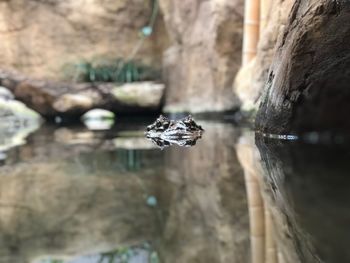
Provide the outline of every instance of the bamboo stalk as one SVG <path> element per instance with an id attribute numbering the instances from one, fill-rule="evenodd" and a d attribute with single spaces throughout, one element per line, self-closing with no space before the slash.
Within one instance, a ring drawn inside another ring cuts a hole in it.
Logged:
<path id="1" fill-rule="evenodd" d="M 265 248 L 265 255 L 266 259 L 265 262 L 268 263 L 277 263 L 278 261 L 277 251 L 276 246 L 274 232 L 274 227 L 269 208 L 265 205 L 265 234 L 266 238 L 265 243 L 266 247 Z"/>
<path id="2" fill-rule="evenodd" d="M 278 253 L 278 263 L 287 263 L 287 262 L 282 252 L 280 250 Z"/>
<path id="3" fill-rule="evenodd" d="M 264 208 L 264 204 L 261 196 L 260 189 L 258 181 L 253 174 L 249 172 L 245 172 L 245 182 L 246 186 L 248 203 L 249 215 L 251 247 L 252 259 L 252 263 L 264 263 L 265 255 L 265 239 Z"/>
<path id="4" fill-rule="evenodd" d="M 271 0 L 260 0 L 260 35 L 262 35 L 263 30 L 266 28 L 267 24 L 267 19 L 270 11 L 271 5 Z"/>
<path id="5" fill-rule="evenodd" d="M 247 64 L 256 56 L 257 50 L 257 46 L 259 38 L 259 34 L 260 12 L 260 0 L 245 0 L 244 24 L 243 49 L 243 56 L 242 60 L 243 66 Z"/>

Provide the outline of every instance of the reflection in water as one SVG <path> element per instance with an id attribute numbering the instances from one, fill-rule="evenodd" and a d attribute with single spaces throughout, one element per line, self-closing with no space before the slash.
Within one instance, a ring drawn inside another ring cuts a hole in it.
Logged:
<path id="1" fill-rule="evenodd" d="M 30 134 L 36 130 L 40 127 L 40 122 L 21 120 L 19 120 L 15 122 L 10 122 L 8 123 L 2 119 L 0 119 L 0 153 L 2 153 L 16 146 L 22 145 L 26 143 L 25 138 Z"/>
<path id="2" fill-rule="evenodd" d="M 147 126 L 145 134 L 146 137 L 161 149 L 163 149 L 172 145 L 177 145 L 186 147 L 190 147 L 196 145 L 197 140 L 201 138 L 204 131 L 202 127 L 195 122 L 191 115 L 179 120 L 171 120 L 161 115 L 153 124 Z"/>
<path id="3" fill-rule="evenodd" d="M 240 131 L 229 124 L 201 122 L 207 133 L 193 148 L 172 147 L 159 152 L 143 136 L 144 125 L 137 125 L 130 129 L 100 132 L 93 132 L 83 128 L 56 128 L 45 127 L 28 138 L 27 144 L 8 150 L 0 170 L 0 263 L 114 263 L 121 262 L 144 263 L 188 263 L 196 262 L 205 263 L 227 262 L 248 263 L 302 263 L 325 262 L 329 263 L 350 262 L 350 256 L 346 246 L 350 240 L 348 228 L 350 217 L 348 206 L 348 168 L 349 152 L 346 148 L 314 145 L 305 145 L 295 142 L 267 141 L 258 137 L 256 141 L 252 133 Z"/>
<path id="4" fill-rule="evenodd" d="M 161 255 L 167 260 L 163 262 L 218 262 L 222 263 L 231 262 L 244 263 L 249 262 L 249 234 L 248 217 L 243 172 L 237 160 L 234 145 L 234 140 L 238 135 L 236 130 L 231 125 L 208 123 L 202 123 L 206 131 L 204 138 L 199 141 L 197 146 L 189 149 L 177 147 L 167 149 L 165 153 L 165 177 L 171 184 L 171 191 L 165 189 L 168 201 L 168 214 L 161 238 Z"/>
<path id="5" fill-rule="evenodd" d="M 348 190 L 349 182 L 349 152 L 346 146 L 334 146 L 310 145 L 293 142 L 271 140 L 257 137 L 256 142 L 258 147 L 253 146 L 254 137 L 247 135 L 241 137 L 236 148 L 246 174 L 246 181 L 249 203 L 253 262 L 283 262 L 288 263 L 303 262 L 328 262 L 333 263 L 350 261 L 350 255 L 347 245 L 350 240 L 349 232 L 350 212 L 348 205 L 350 194 Z M 258 162 L 260 155 L 262 160 Z M 271 241 L 275 240 L 275 245 Z"/>

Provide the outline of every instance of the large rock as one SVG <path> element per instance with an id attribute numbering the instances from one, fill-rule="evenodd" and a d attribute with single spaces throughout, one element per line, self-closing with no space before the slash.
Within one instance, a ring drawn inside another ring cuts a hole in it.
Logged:
<path id="1" fill-rule="evenodd" d="M 329 0 L 315 1 L 299 1 L 295 2 L 288 24 L 283 35 L 280 39 L 263 96 L 261 106 L 257 116 L 256 123 L 258 129 L 273 133 L 303 132 L 313 130 L 350 130 L 350 124 L 348 117 L 350 110 L 350 91 L 349 87 L 350 73 L 350 46 L 346 44 L 350 42 L 350 2 Z"/>
<path id="2" fill-rule="evenodd" d="M 152 11 L 151 1 L 137 0 L 96 0 L 92 1 L 76 0 L 51 0 L 47 1 L 25 0 L 0 1 L 0 30 L 1 34 L 0 51 L 1 67 L 12 67 L 32 76 L 41 77 L 59 78 L 63 67 L 68 63 L 76 63 L 85 59 L 90 60 L 97 57 L 101 58 L 128 57 L 139 40 L 139 33 L 142 27 L 148 25 Z M 136 58 L 154 66 L 160 65 L 164 47 L 167 42 L 167 36 L 160 16 L 156 23 L 155 33 L 150 39 L 145 41 Z"/>
<path id="3" fill-rule="evenodd" d="M 243 24 L 243 0 L 206 1 L 192 0 L 183 1 L 169 0 L 160 0 L 160 5 L 162 9 L 166 26 L 171 39 L 172 45 L 165 53 L 163 62 L 164 74 L 168 87 L 165 110 L 169 112 L 212 112 L 230 110 L 238 108 L 238 101 L 232 90 L 233 81 L 241 63 L 242 30 Z"/>
<path id="4" fill-rule="evenodd" d="M 118 85 L 111 83 L 77 83 L 54 81 L 48 81 L 37 79 L 27 79 L 24 75 L 11 71 L 6 71 L 2 70 L 0 73 L 0 85 L 6 86 L 9 90 L 13 92 L 16 98 L 22 101 L 29 107 L 35 110 L 45 117 L 51 118 L 58 115 L 76 117 L 94 108 L 102 108 L 121 113 L 142 112 L 150 112 L 159 111 L 163 103 L 165 88 L 164 84 L 152 82 L 141 82 Z"/>
<path id="5" fill-rule="evenodd" d="M 9 100 L 0 96 L 0 152 L 5 151 L 16 146 L 24 144 L 26 142 L 25 140 L 28 135 L 39 128 L 41 123 L 41 118 L 39 114 L 32 110 L 26 107 L 22 102 L 14 100 Z M 6 94 L 7 97 L 10 93 L 5 90 L 6 89 L 1 89 L 1 95 Z"/>
<path id="6" fill-rule="evenodd" d="M 273 5 L 270 6 L 269 14 L 267 18 L 266 26 L 261 33 L 258 46 L 258 50 L 256 58 L 251 61 L 250 63 L 243 67 L 241 69 L 237 75 L 234 85 L 234 89 L 241 102 L 241 109 L 245 111 L 256 111 L 258 107 L 263 88 L 268 78 L 268 72 L 274 56 L 276 43 L 278 39 L 283 33 L 284 28 L 288 20 L 289 15 L 294 2 L 294 0 L 279 0 L 277 1 L 273 1 Z"/>

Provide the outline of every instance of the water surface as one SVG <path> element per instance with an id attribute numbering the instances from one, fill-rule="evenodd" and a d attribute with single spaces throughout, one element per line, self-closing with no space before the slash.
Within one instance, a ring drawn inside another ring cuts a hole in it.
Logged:
<path id="1" fill-rule="evenodd" d="M 161 151 L 143 137 L 143 130 L 150 120 L 141 120 L 137 122 L 119 122 L 113 130 L 93 132 L 83 127 L 56 127 L 47 125 L 30 135 L 22 145 L 8 143 L 13 135 L 6 133 L 7 148 L 1 152 L 0 173 L 0 262 L 13 263 L 104 263 L 131 262 L 135 263 L 176 262 L 224 263 L 229 262 L 245 263 L 350 262 L 350 254 L 347 249 L 350 239 L 349 178 L 349 152 L 346 146 L 315 145 L 261 138 L 248 131 L 227 123 L 198 121 L 206 131 L 195 147 L 190 148 L 170 147 Z"/>

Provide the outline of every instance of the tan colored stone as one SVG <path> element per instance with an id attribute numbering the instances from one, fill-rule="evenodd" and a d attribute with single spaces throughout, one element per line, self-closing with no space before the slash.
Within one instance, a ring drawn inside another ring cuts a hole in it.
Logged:
<path id="1" fill-rule="evenodd" d="M 164 84 L 155 83 L 153 82 L 141 82 L 137 83 L 131 83 L 116 87 L 111 91 L 116 100 L 123 104 L 132 106 L 136 107 L 157 108 L 161 105 L 161 101 L 163 97 L 165 88 Z"/>
<path id="2" fill-rule="evenodd" d="M 59 112 L 64 112 L 71 111 L 77 109 L 81 110 L 82 111 L 90 109 L 93 105 L 93 101 L 91 97 L 88 97 L 84 95 L 76 94 L 64 94 L 56 100 L 53 104 L 53 108 Z"/>
<path id="3" fill-rule="evenodd" d="M 165 111 L 212 112 L 236 109 L 239 103 L 231 88 L 233 84 L 234 77 L 240 66 L 241 60 L 243 16 L 243 0 L 210 1 L 188 0 L 184 1 L 168 0 L 160 0 L 160 5 L 163 11 L 165 23 L 171 39 L 172 45 L 165 53 L 163 63 L 165 80 L 168 88 Z"/>
<path id="4" fill-rule="evenodd" d="M 286 24 L 292 7 L 295 1 L 293 0 L 277 0 L 272 4 L 268 15 L 266 18 L 266 27 L 262 29 L 258 46 L 258 52 L 256 58 L 248 64 L 240 69 L 240 71 L 237 75 L 234 85 L 234 90 L 238 96 L 242 104 L 242 109 L 246 111 L 256 110 L 258 106 L 261 93 L 264 86 L 268 78 L 268 72 L 274 56 L 276 43 L 278 39 L 283 33 L 283 29 Z"/>
<path id="5" fill-rule="evenodd" d="M 148 24 L 152 12 L 150 2 L 142 0 L 96 0 L 92 1 L 78 0 L 54 0 L 46 1 L 24 0 L 10 0 L 8 1 L 0 1 L 0 32 L 1 36 L 0 47 L 0 55 L 1 67 L 11 67 L 17 69 L 26 74 L 36 77 L 47 77 L 56 79 L 62 77 L 62 71 L 64 66 L 69 63 L 76 63 L 85 59 L 90 60 L 94 58 L 113 58 L 129 56 L 140 38 L 139 30 Z M 155 34 L 145 41 L 137 57 L 146 63 L 159 67 L 162 55 L 167 39 L 162 20 L 160 17 L 156 23 Z"/>

